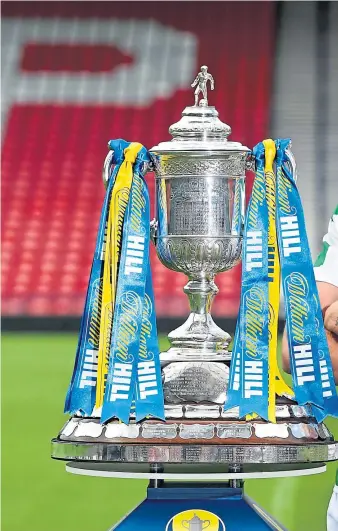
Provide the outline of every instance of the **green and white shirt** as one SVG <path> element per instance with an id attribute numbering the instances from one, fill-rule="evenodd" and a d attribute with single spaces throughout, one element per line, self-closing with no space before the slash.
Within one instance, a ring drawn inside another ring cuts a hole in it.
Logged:
<path id="1" fill-rule="evenodd" d="M 314 265 L 314 269 L 316 281 L 320 281 L 328 283 L 338 287 L 338 204 L 330 220 L 327 233 L 324 237 L 322 250 L 318 256 Z"/>

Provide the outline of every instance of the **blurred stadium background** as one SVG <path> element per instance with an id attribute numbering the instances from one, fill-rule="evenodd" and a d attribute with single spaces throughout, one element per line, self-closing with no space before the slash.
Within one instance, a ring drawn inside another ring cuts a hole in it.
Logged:
<path id="1" fill-rule="evenodd" d="M 117 138 L 140 141 L 149 147 L 168 138 L 168 125 L 178 120 L 184 107 L 192 102 L 191 82 L 202 64 L 207 64 L 215 79 L 215 90 L 208 99 L 219 110 L 220 118 L 232 127 L 232 138 L 251 147 L 265 137 L 291 136 L 298 166 L 299 181 L 313 256 L 317 253 L 338 196 L 338 185 L 334 163 L 338 142 L 338 3 L 332 2 L 2 2 L 1 42 L 2 54 L 2 349 L 3 457 L 2 461 L 3 531 L 102 531 L 119 519 L 144 496 L 144 482 L 73 477 L 65 473 L 63 464 L 49 460 L 49 441 L 61 428 L 63 402 L 73 365 L 79 320 L 82 310 L 104 189 L 100 177 L 108 139 Z M 249 481 L 245 489 L 291 531 L 325 531 L 325 514 L 335 476 L 335 465 L 330 465 L 326 474 L 314 478 Z M 186 315 L 188 308 L 182 289 L 186 277 L 166 270 L 151 252 L 161 344 L 165 349 L 165 333 Z M 240 268 L 216 277 L 220 290 L 212 311 L 221 325 L 234 329 L 240 286 Z M 147 181 L 153 196 L 154 182 L 152 174 Z M 329 423 L 338 436 L 336 420 Z"/>

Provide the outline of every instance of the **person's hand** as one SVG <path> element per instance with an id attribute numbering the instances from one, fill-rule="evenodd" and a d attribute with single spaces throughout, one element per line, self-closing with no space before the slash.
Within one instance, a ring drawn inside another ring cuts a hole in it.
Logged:
<path id="1" fill-rule="evenodd" d="M 327 340 L 328 347 L 330 352 L 330 354 L 332 361 L 334 377 L 336 384 L 337 386 L 338 384 L 338 370 L 337 366 L 338 352 L 338 336 L 334 333 L 326 329 L 325 329 Z"/>
<path id="2" fill-rule="evenodd" d="M 334 375 L 336 383 L 338 384 L 338 362 L 337 364 L 338 356 L 338 301 L 334 301 L 330 306 L 328 306 L 324 312 L 324 324 L 328 345 L 331 357 L 333 364 Z"/>
<path id="3" fill-rule="evenodd" d="M 324 325 L 326 329 L 327 330 L 336 335 L 338 340 L 338 301 L 336 301 L 333 303 L 326 309 L 324 317 Z"/>

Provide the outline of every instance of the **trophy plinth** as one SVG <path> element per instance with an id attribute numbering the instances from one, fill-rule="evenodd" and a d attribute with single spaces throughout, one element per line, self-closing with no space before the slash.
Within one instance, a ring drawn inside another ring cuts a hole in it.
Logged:
<path id="1" fill-rule="evenodd" d="M 197 465 L 218 464 L 224 466 L 229 466 L 235 463 L 241 466 L 241 470 L 264 470 L 270 465 L 287 468 L 303 463 L 312 463 L 332 461 L 338 458 L 336 444 L 325 424 L 317 424 L 308 407 L 300 407 L 288 399 L 281 398 L 276 408 L 277 423 L 273 424 L 258 418 L 248 421 L 238 419 L 238 409 L 224 412 L 221 405 L 203 404 L 181 404 L 166 406 L 166 421 L 162 422 L 154 419 L 136 423 L 133 419 L 128 426 L 116 421 L 112 421 L 105 425 L 100 424 L 99 418 L 74 417 L 68 421 L 58 436 L 52 443 L 52 456 L 57 459 L 72 461 L 83 461 L 124 463 L 136 466 L 140 463 L 159 464 L 166 470 L 176 464 Z"/>

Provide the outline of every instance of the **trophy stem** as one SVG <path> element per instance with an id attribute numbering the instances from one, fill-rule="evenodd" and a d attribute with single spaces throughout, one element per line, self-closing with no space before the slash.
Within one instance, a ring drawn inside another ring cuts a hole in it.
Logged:
<path id="1" fill-rule="evenodd" d="M 185 323 L 168 335 L 171 346 L 167 352 L 161 354 L 161 362 L 178 361 L 221 361 L 231 359 L 227 348 L 231 340 L 230 335 L 217 326 L 214 322 L 210 313 L 213 300 L 218 291 L 213 276 L 202 275 L 197 277 L 190 277 L 188 282 L 183 291 L 188 295 L 191 313 Z"/>
<path id="2" fill-rule="evenodd" d="M 215 283 L 213 278 L 209 279 L 206 277 L 202 277 L 197 279 L 195 278 L 190 279 L 186 286 L 185 286 L 183 290 L 187 295 L 189 299 L 190 308 L 192 313 L 203 316 L 207 317 L 208 314 L 210 314 L 211 308 L 212 303 L 215 296 L 219 291 Z"/>

